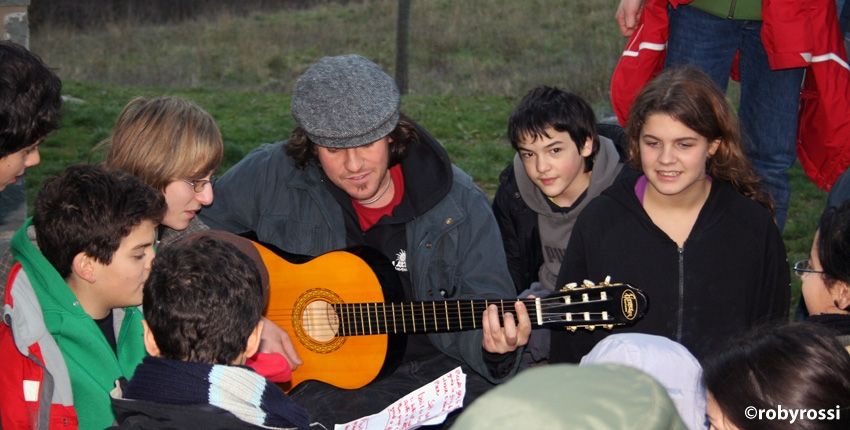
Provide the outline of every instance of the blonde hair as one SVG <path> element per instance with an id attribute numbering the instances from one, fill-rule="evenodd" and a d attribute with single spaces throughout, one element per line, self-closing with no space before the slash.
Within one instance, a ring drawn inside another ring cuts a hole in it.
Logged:
<path id="1" fill-rule="evenodd" d="M 178 179 L 199 179 L 216 170 L 222 162 L 224 149 L 221 133 L 213 118 L 199 106 L 187 100 L 176 97 L 158 97 L 150 99 L 139 97 L 129 101 L 118 117 L 110 137 L 102 143 L 108 148 L 104 162 L 107 167 L 123 170 L 138 177 L 149 186 L 162 191 L 171 182 Z"/>

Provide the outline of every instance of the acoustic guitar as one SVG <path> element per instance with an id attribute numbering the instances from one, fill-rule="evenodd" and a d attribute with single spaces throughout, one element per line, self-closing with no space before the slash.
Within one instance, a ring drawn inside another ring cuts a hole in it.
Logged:
<path id="1" fill-rule="evenodd" d="M 287 254 L 271 246 L 254 242 L 269 273 L 270 289 L 266 317 L 288 332 L 303 363 L 292 375 L 292 382 L 282 387 L 288 390 L 307 380 L 319 380 L 344 389 L 358 389 L 381 375 L 392 371 L 403 356 L 407 334 L 441 333 L 481 329 L 482 312 L 491 304 L 497 305 L 502 313 L 512 312 L 516 298 L 473 300 L 406 301 L 393 292 L 401 292 L 400 282 L 389 262 L 375 250 L 364 248 L 330 252 L 311 259 Z M 533 328 L 543 327 L 567 330 L 605 328 L 632 324 L 646 313 L 647 299 L 641 291 L 629 285 L 605 281 L 597 286 L 588 282 L 582 285 L 571 284 L 547 297 L 521 300 L 527 307 Z"/>

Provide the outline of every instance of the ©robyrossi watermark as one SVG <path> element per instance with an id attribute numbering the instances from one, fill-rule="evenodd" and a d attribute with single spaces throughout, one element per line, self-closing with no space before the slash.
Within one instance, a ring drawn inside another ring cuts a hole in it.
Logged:
<path id="1" fill-rule="evenodd" d="M 800 421 L 836 421 L 841 419 L 841 406 L 837 405 L 833 408 L 812 409 L 800 408 L 786 408 L 781 405 L 771 408 L 759 408 L 752 406 L 747 406 L 744 411 L 745 417 L 750 420 L 786 421 L 790 424 Z"/>

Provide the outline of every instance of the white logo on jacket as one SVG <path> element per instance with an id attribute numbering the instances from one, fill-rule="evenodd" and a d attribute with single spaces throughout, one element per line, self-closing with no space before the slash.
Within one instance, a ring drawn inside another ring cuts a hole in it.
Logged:
<path id="1" fill-rule="evenodd" d="M 402 249 L 396 253 L 396 259 L 391 262 L 396 271 L 403 272 L 408 272 L 406 261 L 406 250 Z"/>

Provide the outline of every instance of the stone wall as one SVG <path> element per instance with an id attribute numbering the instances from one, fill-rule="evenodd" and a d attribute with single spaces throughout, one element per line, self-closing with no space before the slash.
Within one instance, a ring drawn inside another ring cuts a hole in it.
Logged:
<path id="1" fill-rule="evenodd" d="M 0 194 L 0 252 L 7 247 L 12 236 L 25 219 L 27 211 L 26 204 L 26 198 L 23 179 L 14 184 L 7 186 Z M 0 0 L 0 39 L 10 40 L 29 48 L 29 33 L 28 12 L 29 0 Z"/>
<path id="2" fill-rule="evenodd" d="M 24 46 L 29 47 L 29 26 L 27 13 L 30 0 L 0 0 L 0 37 L 4 40 L 11 40 Z"/>

